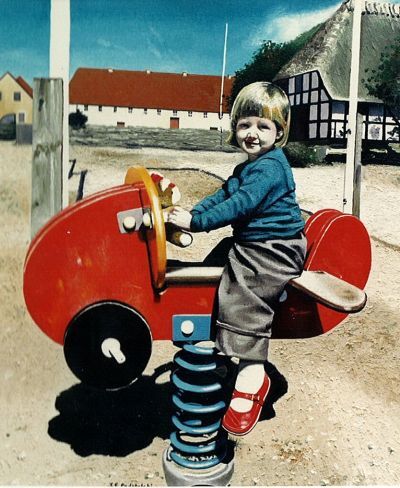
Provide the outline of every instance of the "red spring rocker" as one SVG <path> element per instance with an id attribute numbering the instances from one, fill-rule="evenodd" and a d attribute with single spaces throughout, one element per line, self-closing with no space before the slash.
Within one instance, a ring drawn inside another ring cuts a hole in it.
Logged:
<path id="1" fill-rule="evenodd" d="M 211 313 L 222 268 L 199 266 L 170 267 L 167 260 L 165 227 L 157 189 L 147 170 L 139 167 L 128 169 L 124 184 L 99 192 L 76 203 L 56 215 L 40 230 L 29 247 L 24 268 L 24 298 L 31 317 L 47 336 L 63 346 L 67 363 L 77 377 L 88 384 L 109 389 L 116 389 L 130 384 L 141 375 L 151 355 L 152 342 L 157 340 L 186 341 L 208 340 L 210 336 Z M 308 242 L 307 256 L 302 277 L 290 281 L 274 318 L 272 338 L 287 339 L 309 338 L 328 332 L 344 320 L 348 314 L 361 310 L 366 303 L 365 287 L 371 267 L 371 248 L 369 236 L 362 222 L 355 217 L 336 210 L 319 210 L 307 220 L 305 230 Z"/>

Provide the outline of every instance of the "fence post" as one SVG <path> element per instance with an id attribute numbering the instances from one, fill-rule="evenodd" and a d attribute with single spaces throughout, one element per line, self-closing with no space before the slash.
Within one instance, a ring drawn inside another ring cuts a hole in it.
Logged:
<path id="1" fill-rule="evenodd" d="M 55 79 L 41 78 L 34 80 L 33 105 L 33 129 L 32 152 L 32 179 L 31 214 L 31 238 L 54 215 L 62 209 L 63 174 L 62 163 L 63 112 L 63 79 Z"/>

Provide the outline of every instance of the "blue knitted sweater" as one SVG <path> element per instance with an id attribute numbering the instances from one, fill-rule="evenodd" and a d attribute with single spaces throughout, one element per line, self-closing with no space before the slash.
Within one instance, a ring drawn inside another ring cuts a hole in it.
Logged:
<path id="1" fill-rule="evenodd" d="M 217 192 L 207 197 L 194 206 L 192 212 L 191 230 L 195 232 L 208 231 L 231 224 L 233 228 L 233 236 L 239 241 L 252 241 L 285 238 L 295 235 L 305 227 L 295 195 L 295 185 L 291 168 L 281 148 L 274 148 L 251 162 L 247 161 L 236 166 L 233 173 Z"/>

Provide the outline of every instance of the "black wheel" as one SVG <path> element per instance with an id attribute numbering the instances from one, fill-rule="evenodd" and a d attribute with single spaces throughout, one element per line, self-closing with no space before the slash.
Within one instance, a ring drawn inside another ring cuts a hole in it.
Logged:
<path id="1" fill-rule="evenodd" d="M 136 380 L 143 372 L 151 355 L 151 346 L 152 342 L 150 329 L 144 319 L 133 309 L 123 304 L 115 302 L 100 302 L 92 305 L 80 312 L 69 325 L 65 335 L 64 350 L 66 361 L 72 372 L 85 384 L 105 389 L 117 389 L 127 386 Z"/>

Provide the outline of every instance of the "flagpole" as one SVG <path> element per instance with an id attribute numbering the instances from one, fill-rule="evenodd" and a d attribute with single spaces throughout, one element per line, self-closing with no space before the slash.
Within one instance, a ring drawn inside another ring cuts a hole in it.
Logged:
<path id="1" fill-rule="evenodd" d="M 219 118 L 222 119 L 223 115 L 223 100 L 224 80 L 225 76 L 226 60 L 227 43 L 228 29 L 228 23 L 226 23 L 225 28 L 224 50 L 223 55 L 223 64 L 222 68 L 221 87 L 220 102 L 219 113 Z"/>

